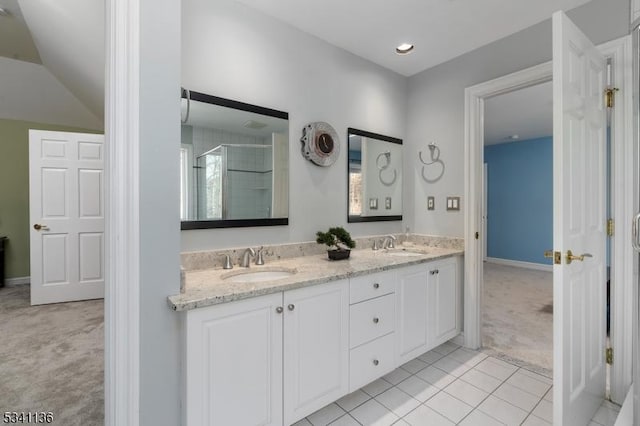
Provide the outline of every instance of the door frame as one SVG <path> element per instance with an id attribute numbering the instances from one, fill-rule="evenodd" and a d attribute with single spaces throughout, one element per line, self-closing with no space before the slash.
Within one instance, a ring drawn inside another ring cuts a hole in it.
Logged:
<path id="1" fill-rule="evenodd" d="M 611 300 L 611 346 L 615 348 L 615 361 L 611 367 L 611 399 L 619 404 L 623 401 L 631 382 L 632 345 L 631 340 L 622 338 L 631 335 L 633 252 L 626 236 L 630 235 L 633 195 L 633 161 L 631 138 L 632 127 L 631 36 L 624 37 L 599 45 L 600 51 L 614 62 L 614 83 L 620 90 L 618 95 L 612 122 L 611 194 L 613 219 L 616 225 L 615 237 L 611 240 L 611 281 L 622 285 L 612 285 Z M 483 272 L 483 247 L 486 236 L 482 234 L 482 219 L 484 120 L 484 101 L 488 98 L 552 80 L 552 61 L 544 63 L 469 87 L 465 88 L 465 134 L 464 138 L 465 186 L 464 192 L 467 202 L 465 211 L 464 308 L 464 345 L 469 348 L 476 349 L 481 347 Z M 479 240 L 475 238 L 476 231 L 480 233 Z"/>
<path id="2" fill-rule="evenodd" d="M 141 0 L 107 0 L 105 6 L 105 169 L 105 308 L 105 426 L 121 425 L 138 426 L 140 422 L 140 290 L 140 241 L 139 237 L 140 221 L 139 201 L 140 171 L 139 153 L 140 147 L 139 113 L 140 99 L 140 14 Z"/>

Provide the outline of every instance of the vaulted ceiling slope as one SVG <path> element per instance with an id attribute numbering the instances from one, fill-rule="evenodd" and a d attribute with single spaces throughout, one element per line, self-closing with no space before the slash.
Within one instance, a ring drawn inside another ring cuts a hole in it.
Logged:
<path id="1" fill-rule="evenodd" d="M 104 113 L 104 81 L 105 77 L 104 30 L 105 11 L 104 0 L 17 0 L 39 53 L 43 65 L 93 113 L 103 122 Z"/>
<path id="2" fill-rule="evenodd" d="M 8 58 L 0 57 L 0 117 L 4 119 L 19 120 L 77 127 L 86 129 L 99 130 L 103 129 L 103 123 L 91 112 L 64 86 L 42 65 Z"/>
<path id="3" fill-rule="evenodd" d="M 34 43 L 29 30 L 26 24 L 17 0 L 0 0 L 0 7 L 5 10 L 5 15 L 0 14 L 0 56 L 40 64 L 41 62 L 38 51 Z"/>
<path id="4" fill-rule="evenodd" d="M 589 2 L 590 0 L 398 0 L 336 0 L 308 1 L 294 0 L 237 0 L 243 3 L 359 56 L 406 76 L 410 76 L 547 19 L 557 10 L 568 10 Z M 400 56 L 395 53 L 395 47 L 402 43 L 412 43 L 416 47 L 410 55 Z"/>

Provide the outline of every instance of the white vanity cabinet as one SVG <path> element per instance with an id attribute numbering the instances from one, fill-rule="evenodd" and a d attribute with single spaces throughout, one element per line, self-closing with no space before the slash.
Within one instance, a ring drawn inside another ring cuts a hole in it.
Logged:
<path id="1" fill-rule="evenodd" d="M 429 311 L 428 344 L 429 348 L 435 347 L 449 340 L 457 335 L 460 331 L 460 325 L 458 320 L 460 307 L 458 302 L 460 289 L 458 275 L 459 263 L 458 265 L 459 258 L 455 257 L 445 259 L 428 264 L 428 303 Z"/>
<path id="2" fill-rule="evenodd" d="M 283 314 L 278 312 L 282 305 L 282 292 L 269 295 L 187 311 L 185 318 L 184 397 L 184 424 L 191 426 L 266 425 L 283 426 L 282 398 Z"/>
<path id="3" fill-rule="evenodd" d="M 184 394 L 184 424 L 189 426 L 270 425 L 289 425 L 348 393 L 349 321 L 348 280 L 341 280 L 329 283 L 186 311 L 185 317 Z"/>
<path id="4" fill-rule="evenodd" d="M 398 363 L 402 364 L 411 360 L 427 351 L 428 339 L 428 319 L 429 315 L 428 282 L 428 269 L 431 264 L 427 263 L 398 269 L 396 300 L 396 328 L 397 332 L 396 345 Z"/>
<path id="5" fill-rule="evenodd" d="M 184 331 L 183 378 L 183 425 L 188 426 L 275 426 L 290 425 L 347 394 L 360 388 L 458 334 L 461 322 L 461 257 L 455 256 L 409 266 L 398 266 L 394 269 L 211 306 L 188 310 L 182 316 Z"/>
<path id="6" fill-rule="evenodd" d="M 459 257 L 452 257 L 404 268 L 398 269 L 398 277 L 396 299 L 396 343 L 396 354 L 399 365 L 407 362 L 427 351 L 456 336 L 460 331 L 460 295 Z"/>
<path id="7" fill-rule="evenodd" d="M 347 279 L 334 282 L 284 292 L 284 397 L 285 425 L 289 425 L 299 420 L 345 395 L 348 391 L 349 321 L 349 288 Z"/>
<path id="8" fill-rule="evenodd" d="M 351 304 L 349 310 L 350 319 L 349 324 L 350 331 L 349 338 L 350 343 L 349 368 L 349 392 L 352 392 L 391 371 L 395 368 L 394 334 L 395 326 L 395 305 L 396 271 L 387 271 L 357 277 L 350 279 L 350 296 Z"/>

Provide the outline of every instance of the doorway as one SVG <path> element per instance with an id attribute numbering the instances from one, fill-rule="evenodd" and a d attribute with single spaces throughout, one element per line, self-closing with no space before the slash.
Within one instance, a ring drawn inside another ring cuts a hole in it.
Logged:
<path id="1" fill-rule="evenodd" d="M 485 349 L 551 377 L 553 366 L 553 278 L 551 260 L 544 258 L 543 253 L 553 246 L 553 116 L 553 93 L 551 80 L 547 82 L 501 94 L 487 99 L 484 104 L 484 141 L 483 224 L 486 252 L 484 258 L 482 324 L 482 342 Z"/>
<path id="2" fill-rule="evenodd" d="M 620 404 L 624 398 L 631 380 L 631 349 L 628 337 L 631 320 L 630 293 L 630 247 L 624 246 L 624 237 L 630 233 L 630 209 L 625 208 L 632 194 L 630 172 L 631 155 L 628 141 L 632 132 L 628 125 L 632 115 L 631 90 L 623 90 L 631 87 L 629 59 L 630 55 L 630 40 L 628 36 L 599 46 L 599 50 L 611 60 L 614 66 L 610 73 L 611 83 L 625 93 L 617 97 L 610 130 L 612 137 L 611 172 L 612 219 L 615 223 L 615 233 L 611 243 L 611 343 L 614 349 L 614 361 L 611 367 L 611 400 Z M 468 208 L 465 214 L 465 290 L 464 309 L 465 313 L 464 336 L 465 347 L 481 348 L 481 307 L 483 263 L 482 252 L 483 239 L 478 231 L 482 229 L 482 143 L 485 100 L 498 95 L 542 83 L 551 79 L 552 64 L 549 62 L 467 88 L 465 92 L 465 165 L 466 171 L 465 194 Z"/>

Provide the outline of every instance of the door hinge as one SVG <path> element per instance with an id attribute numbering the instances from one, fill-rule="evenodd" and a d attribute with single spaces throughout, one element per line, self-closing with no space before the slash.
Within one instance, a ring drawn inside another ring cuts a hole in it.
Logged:
<path id="1" fill-rule="evenodd" d="M 613 236 L 614 234 L 614 220 L 610 218 L 610 219 L 607 220 L 607 226 L 606 228 L 607 236 Z"/>
<path id="2" fill-rule="evenodd" d="M 475 232 L 475 239 L 478 240 L 479 238 L 479 232 Z"/>
<path id="3" fill-rule="evenodd" d="M 613 363 L 613 348 L 607 348 L 605 351 L 606 363 L 610 365 L 614 364 Z"/>
<path id="4" fill-rule="evenodd" d="M 605 106 L 608 108 L 612 108 L 614 107 L 615 99 L 615 92 L 619 91 L 619 89 L 614 87 L 612 88 L 607 88 L 605 91 Z"/>

